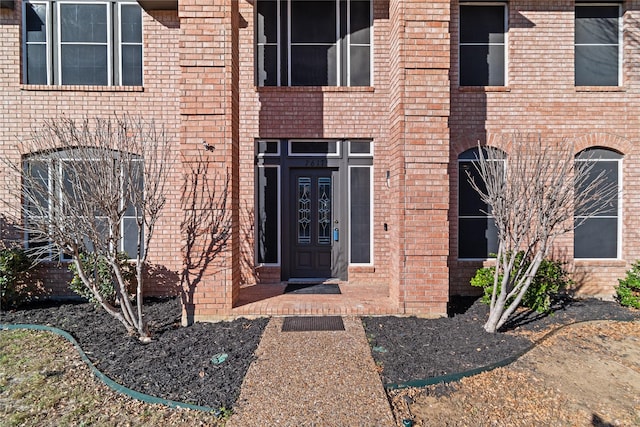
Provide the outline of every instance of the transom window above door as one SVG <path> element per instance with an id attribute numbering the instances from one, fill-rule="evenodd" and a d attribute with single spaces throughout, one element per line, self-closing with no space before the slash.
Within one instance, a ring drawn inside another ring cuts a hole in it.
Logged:
<path id="1" fill-rule="evenodd" d="M 258 86 L 371 86 L 371 52 L 372 2 L 368 0 L 257 0 L 256 29 L 256 78 Z"/>

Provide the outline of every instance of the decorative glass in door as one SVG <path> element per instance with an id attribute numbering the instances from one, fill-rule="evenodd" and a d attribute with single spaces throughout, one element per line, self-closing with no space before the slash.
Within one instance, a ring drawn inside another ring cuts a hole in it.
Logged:
<path id="1" fill-rule="evenodd" d="M 336 171 L 326 168 L 291 168 L 290 173 L 290 215 L 290 245 L 288 251 L 290 264 L 285 274 L 287 278 L 326 278 L 335 276 L 333 272 L 334 251 L 337 247 L 334 238 L 334 229 L 338 224 L 338 219 L 334 212 L 339 206 L 334 199 L 335 186 L 337 181 L 334 175 Z"/>
<path id="2" fill-rule="evenodd" d="M 297 242 L 303 244 L 309 244 L 311 240 L 311 178 L 307 177 L 299 177 L 297 182 L 298 190 L 298 210 Z"/>
<path id="3" fill-rule="evenodd" d="M 331 177 L 320 177 L 318 180 L 318 244 L 325 245 L 331 245 L 331 229 L 332 205 L 331 196 L 332 192 L 331 185 Z"/>

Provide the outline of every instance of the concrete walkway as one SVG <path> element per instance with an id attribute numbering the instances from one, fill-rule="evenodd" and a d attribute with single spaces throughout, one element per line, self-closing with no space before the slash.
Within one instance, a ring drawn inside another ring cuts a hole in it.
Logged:
<path id="1" fill-rule="evenodd" d="M 279 426 L 333 426 L 340 427 L 353 426 L 382 427 L 395 425 L 389 404 L 369 348 L 361 321 L 355 317 L 343 318 L 345 331 L 302 332 L 281 332 L 284 318 L 272 318 L 267 326 L 257 350 L 257 359 L 250 367 L 244 381 L 234 414 L 227 424 L 228 427 Z"/>

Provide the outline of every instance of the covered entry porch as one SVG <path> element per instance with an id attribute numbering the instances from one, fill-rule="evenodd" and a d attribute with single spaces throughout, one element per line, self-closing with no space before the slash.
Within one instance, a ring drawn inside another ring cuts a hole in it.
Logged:
<path id="1" fill-rule="evenodd" d="M 390 299 L 388 285 L 380 284 L 350 284 L 346 282 L 336 282 L 340 289 L 341 294 L 308 294 L 284 293 L 288 282 L 282 282 L 278 284 L 257 284 L 240 287 L 239 298 L 231 312 L 231 317 L 276 316 L 305 315 L 309 316 L 318 315 L 338 315 L 342 316 L 357 315 L 383 315 L 402 314 L 397 305 Z"/>

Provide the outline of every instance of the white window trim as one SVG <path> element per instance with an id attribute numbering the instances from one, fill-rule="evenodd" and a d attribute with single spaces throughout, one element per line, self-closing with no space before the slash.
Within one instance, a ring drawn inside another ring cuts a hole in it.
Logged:
<path id="1" fill-rule="evenodd" d="M 344 142 L 348 142 L 348 157 L 359 157 L 370 158 L 374 156 L 374 145 L 373 140 L 360 140 L 357 139 L 353 140 L 349 140 Z M 368 141 L 370 150 L 366 153 L 353 153 L 351 150 L 351 145 L 353 141 L 358 142 L 363 142 Z"/>
<path id="2" fill-rule="evenodd" d="M 58 84 L 63 85 L 62 60 L 62 45 L 80 45 L 84 46 L 88 45 L 101 46 L 107 45 L 107 81 L 105 86 L 111 86 L 113 81 L 112 70 L 113 66 L 112 49 L 112 10 L 109 2 L 97 1 L 86 2 L 69 0 L 64 0 L 56 2 L 56 12 L 58 25 L 56 27 L 57 41 L 56 39 L 57 67 L 58 71 L 57 75 L 59 80 Z M 107 39 L 106 43 L 83 42 L 62 42 L 61 37 L 61 14 L 60 12 L 61 6 L 66 4 L 77 5 L 83 4 L 86 5 L 104 5 L 106 10 L 107 22 Z"/>
<path id="3" fill-rule="evenodd" d="M 254 258 L 257 267 L 281 267 L 281 259 L 282 251 L 281 247 L 282 243 L 281 218 L 281 208 L 282 204 L 281 189 L 281 165 L 272 165 L 266 164 L 264 165 L 257 165 L 257 169 L 264 168 L 277 168 L 277 240 L 277 263 L 259 263 L 259 241 L 256 235 L 254 239 Z M 260 207 L 258 197 L 258 191 L 255 191 L 255 199 L 254 206 Z M 259 227 L 258 220 L 258 215 L 255 215 L 255 220 L 254 230 L 258 231 Z"/>
<path id="4" fill-rule="evenodd" d="M 83 161 L 85 160 L 79 160 L 66 153 L 62 156 L 50 157 L 36 155 L 27 159 L 25 165 L 30 161 L 42 162 L 47 164 L 47 184 L 48 191 L 47 198 L 49 219 L 53 214 L 53 205 L 61 203 L 62 192 L 63 188 L 55 183 L 62 184 L 62 166 L 63 162 L 68 162 Z M 60 262 L 69 263 L 73 259 L 62 252 L 56 254 L 53 250 L 53 245 L 49 244 L 48 254 L 44 261 Z M 136 219 L 136 216 L 124 215 L 120 225 L 120 238 L 118 242 L 118 251 L 122 253 L 125 249 L 125 223 L 124 219 Z M 29 244 L 28 233 L 25 232 L 23 237 L 24 247 L 29 248 Z M 122 195 L 123 189 L 120 188 L 119 206 L 123 208 L 124 202 Z M 27 224 L 29 216 L 25 213 L 23 218 Z M 133 161 L 143 162 L 142 158 Z M 148 250 L 144 246 L 145 242 L 143 241 L 143 250 Z M 114 157 L 113 161 L 118 161 L 118 157 Z M 129 257 L 129 261 L 137 259 Z M 23 174 L 27 171 L 23 169 Z M 96 216 L 96 218 L 104 218 L 102 217 Z"/>
<path id="5" fill-rule="evenodd" d="M 112 87 L 117 86 L 122 86 L 122 45 L 140 45 L 142 50 L 142 60 L 141 67 L 142 81 L 140 85 L 144 85 L 144 19 L 141 15 L 142 37 L 141 43 L 122 43 L 121 11 L 122 5 L 137 5 L 138 3 L 134 1 L 104 0 L 24 0 L 22 6 L 22 55 L 23 63 L 22 70 L 23 82 L 27 84 L 28 63 L 27 58 L 27 48 L 26 33 L 27 29 L 26 20 L 26 7 L 30 4 L 41 4 L 46 6 L 46 59 L 47 86 L 62 86 L 62 70 L 61 49 L 62 45 L 107 45 L 107 84 L 98 86 Z M 101 43 L 61 43 L 60 8 L 62 4 L 87 4 L 92 5 L 96 4 L 105 5 L 107 12 L 107 43 Z M 114 74 L 114 63 L 117 59 L 118 68 L 117 79 Z M 117 12 L 114 12 L 113 5 L 117 5 Z M 113 36 L 117 32 L 117 38 Z"/>
<path id="6" fill-rule="evenodd" d="M 575 22 L 575 8 L 589 6 L 618 6 L 618 44 L 617 42 L 618 50 L 618 81 L 616 86 L 603 86 L 606 87 L 620 87 L 624 84 L 623 80 L 624 76 L 623 68 L 624 62 L 624 47 L 623 38 L 624 34 L 623 27 L 624 26 L 622 10 L 622 5 L 618 2 L 602 2 L 598 3 L 575 3 L 574 10 L 574 24 Z M 574 56 L 575 54 L 575 46 L 611 46 L 606 44 L 577 44 L 574 39 Z M 575 86 L 579 88 L 584 86 Z"/>
<path id="7" fill-rule="evenodd" d="M 287 0 L 287 44 L 288 53 L 287 64 L 287 73 L 288 86 L 292 86 L 292 75 L 291 56 L 292 46 L 336 46 L 336 86 L 341 86 L 341 58 L 340 27 L 341 18 L 340 11 L 340 1 L 336 0 L 330 0 L 335 3 L 336 15 L 336 30 L 335 37 L 337 41 L 333 43 L 292 43 L 291 26 L 292 21 L 291 16 L 291 8 L 292 0 Z M 282 62 L 278 58 L 278 63 Z"/>
<path id="8" fill-rule="evenodd" d="M 287 86 L 292 88 L 291 75 L 292 71 L 291 66 L 291 4 L 293 0 L 276 0 L 277 16 L 277 77 L 276 79 L 278 88 L 283 86 L 281 81 L 282 71 L 282 63 L 281 59 L 283 43 L 281 39 L 282 30 L 281 11 L 281 5 L 286 1 L 287 15 Z M 295 43 L 295 45 L 311 45 L 316 46 L 321 45 L 336 46 L 336 87 L 351 87 L 351 70 L 350 53 L 347 57 L 346 83 L 342 81 L 342 47 L 340 41 L 340 25 L 341 21 L 340 6 L 340 0 L 330 0 L 335 2 L 336 8 L 336 39 L 338 42 L 329 44 L 315 43 Z M 369 87 L 374 86 L 374 67 L 373 4 L 375 0 L 370 0 L 370 15 L 369 54 L 370 70 L 369 83 Z M 347 48 L 350 52 L 351 45 L 350 36 L 351 27 L 350 22 L 351 0 L 347 0 Z M 256 47 L 272 45 L 272 43 L 258 43 L 256 39 Z M 355 44 L 355 46 L 364 46 L 366 45 Z M 260 80 L 257 76 L 255 80 Z"/>
<path id="9" fill-rule="evenodd" d="M 459 190 L 461 177 L 459 172 L 460 168 L 460 163 L 470 163 L 472 164 L 480 160 L 466 159 L 458 159 L 457 165 L 458 167 L 457 206 L 457 226 L 458 230 L 457 245 L 457 261 L 487 261 L 494 260 L 497 258 L 488 256 L 484 258 L 464 258 L 459 256 L 461 243 L 459 237 L 459 229 L 460 219 L 487 219 L 489 218 L 494 219 L 493 215 L 488 215 L 480 216 L 476 215 L 466 216 L 462 216 L 460 213 L 460 206 L 461 198 Z M 505 159 L 499 160 L 493 160 L 503 162 L 503 166 L 506 172 L 507 162 L 506 156 Z M 489 148 L 495 149 L 493 146 Z"/>
<path id="10" fill-rule="evenodd" d="M 338 158 L 341 156 L 341 140 L 327 139 L 293 139 L 287 141 L 288 147 L 288 157 L 315 157 Z M 292 153 L 292 144 L 298 142 L 336 142 L 336 148 L 335 152 L 331 153 Z"/>
<path id="11" fill-rule="evenodd" d="M 52 64 L 51 43 L 51 37 L 52 31 L 51 24 L 52 20 L 51 13 L 51 5 L 50 1 L 41 1 L 35 0 L 33 1 L 23 2 L 22 7 L 22 23 L 23 49 L 22 53 L 23 61 L 23 65 L 22 69 L 25 83 L 27 78 L 28 72 L 27 47 L 30 43 L 27 42 L 27 15 L 26 11 L 29 4 L 39 4 L 44 5 L 46 9 L 45 16 L 46 21 L 45 24 L 46 28 L 45 35 L 46 38 L 44 43 L 46 55 L 45 62 L 46 60 L 46 66 L 47 80 L 46 85 L 51 85 L 52 81 L 51 64 Z M 32 44 L 43 44 L 42 42 Z"/>
<path id="12" fill-rule="evenodd" d="M 281 1 L 277 1 L 276 5 L 277 13 L 277 45 L 276 49 L 277 53 L 277 85 L 279 88 L 282 84 L 281 80 L 282 72 L 281 56 L 282 54 L 281 50 L 282 46 L 281 33 Z M 290 54 L 288 60 L 290 63 Z"/>
<path id="13" fill-rule="evenodd" d="M 616 162 L 618 163 L 617 196 L 618 208 L 617 212 L 616 233 L 617 241 L 616 254 L 616 258 L 578 258 L 574 256 L 574 260 L 578 262 L 601 261 L 616 261 L 622 259 L 622 241 L 623 235 L 622 231 L 623 195 L 623 157 L 616 159 L 600 159 L 596 158 L 586 159 L 575 159 L 574 162 L 595 162 L 599 161 Z M 600 215 L 591 218 L 614 218 L 613 216 L 609 216 Z M 603 148 L 606 150 L 615 152 L 615 150 L 611 150 L 607 148 Z"/>
<path id="14" fill-rule="evenodd" d="M 347 8 L 347 18 L 346 16 L 347 32 L 346 36 L 348 53 L 346 56 L 347 63 L 346 84 L 345 86 L 352 87 L 351 80 L 351 50 L 352 46 L 369 47 L 369 55 L 370 69 L 369 84 L 370 88 L 374 86 L 373 73 L 374 66 L 373 43 L 373 8 L 374 0 L 370 1 L 369 6 L 369 26 L 370 30 L 369 39 L 369 44 L 360 44 L 351 42 L 351 0 L 349 0 Z M 339 76 L 341 76 L 340 67 L 338 67 Z M 339 51 L 339 60 L 342 56 Z M 337 37 L 339 40 L 339 32 Z"/>
<path id="15" fill-rule="evenodd" d="M 141 85 L 144 85 L 144 60 L 145 56 L 144 37 L 144 20 L 141 14 L 141 43 L 123 42 L 122 31 L 122 5 L 136 5 L 139 3 L 133 2 L 117 2 L 118 12 L 118 37 L 117 42 L 118 46 L 118 66 L 119 70 L 118 77 L 118 85 L 123 86 L 123 62 L 122 47 L 123 45 L 132 46 L 140 46 L 141 50 L 141 78 L 142 76 Z"/>
<path id="16" fill-rule="evenodd" d="M 472 86 L 462 86 L 460 83 L 461 65 L 460 61 L 461 57 L 460 53 L 461 51 L 460 46 L 465 45 L 480 45 L 484 46 L 485 44 L 462 43 L 461 41 L 460 6 L 502 6 L 504 13 L 504 42 L 500 44 L 496 43 L 489 43 L 485 45 L 502 45 L 504 48 L 504 63 L 503 65 L 504 81 L 502 86 L 496 86 L 488 85 L 483 87 L 505 87 L 509 85 L 509 48 L 509 10 L 507 2 L 460 2 L 458 9 L 458 87 L 474 87 Z"/>
<path id="17" fill-rule="evenodd" d="M 348 172 L 347 186 L 348 190 L 348 199 L 347 203 L 348 209 L 348 242 L 347 246 L 348 258 L 348 264 L 355 267 L 359 266 L 368 267 L 374 265 L 374 216 L 374 199 L 375 201 L 374 192 L 374 169 L 373 165 L 348 165 Z M 370 211 L 369 220 L 370 228 L 369 239 L 370 251 L 369 256 L 370 262 L 366 263 L 355 263 L 351 261 L 351 232 L 352 228 L 351 219 L 351 211 L 352 207 L 351 198 L 351 173 L 353 168 L 368 168 L 370 176 Z"/>
<path id="18" fill-rule="evenodd" d="M 336 44 L 335 42 L 337 56 L 336 61 L 336 86 L 343 86 L 341 68 L 342 54 L 342 43 L 340 43 L 340 25 L 341 21 L 340 6 L 340 1 L 336 0 L 335 2 L 336 14 Z M 350 8 L 350 4 L 347 5 L 347 12 Z M 349 63 L 347 60 L 347 66 Z M 347 84 L 349 81 L 347 79 Z"/>
<path id="19" fill-rule="evenodd" d="M 256 141 L 256 151 L 260 142 L 269 143 L 276 143 L 277 151 L 274 153 L 269 153 L 257 151 L 256 156 L 259 158 L 276 157 L 280 157 L 281 152 L 281 148 L 280 140 L 266 139 L 261 139 Z"/>

